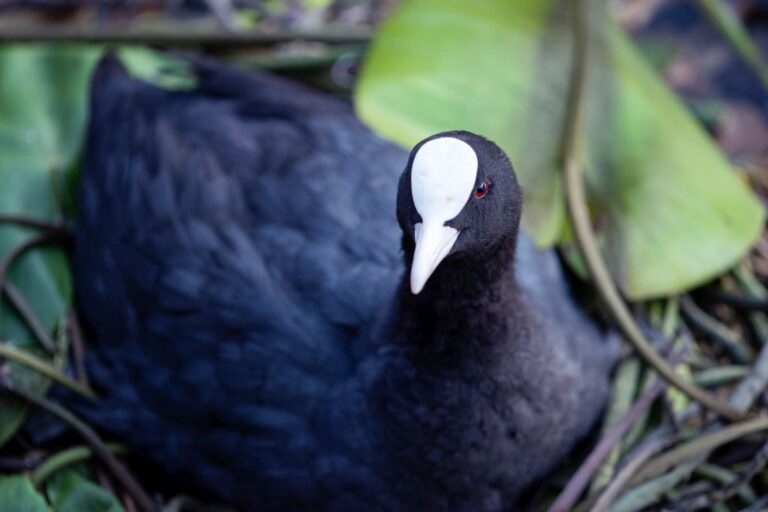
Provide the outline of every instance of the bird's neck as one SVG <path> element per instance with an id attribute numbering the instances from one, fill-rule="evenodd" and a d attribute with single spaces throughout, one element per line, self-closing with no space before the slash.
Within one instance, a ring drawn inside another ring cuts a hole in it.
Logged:
<path id="1" fill-rule="evenodd" d="M 454 258 L 447 258 L 435 271 L 420 294 L 413 296 L 408 286 L 408 271 L 400 288 L 401 299 L 398 327 L 400 331 L 400 342 L 426 354 L 442 353 L 466 356 L 466 352 L 487 352 L 487 348 L 508 341 L 511 324 L 515 323 L 516 311 L 523 301 L 514 275 L 514 261 L 516 237 L 511 237 L 484 254 L 473 256 L 458 255 Z"/>

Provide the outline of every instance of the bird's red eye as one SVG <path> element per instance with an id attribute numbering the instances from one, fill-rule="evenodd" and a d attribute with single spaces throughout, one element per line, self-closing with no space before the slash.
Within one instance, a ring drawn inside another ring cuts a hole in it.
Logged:
<path id="1" fill-rule="evenodd" d="M 475 189 L 474 193 L 474 197 L 479 198 L 483 198 L 488 192 L 490 188 L 490 182 L 486 179 Z"/>

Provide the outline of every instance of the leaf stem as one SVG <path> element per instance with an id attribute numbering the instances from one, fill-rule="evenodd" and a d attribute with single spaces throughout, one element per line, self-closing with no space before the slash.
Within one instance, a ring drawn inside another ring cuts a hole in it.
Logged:
<path id="1" fill-rule="evenodd" d="M 91 458 L 95 452 L 87 446 L 75 446 L 52 455 L 40 464 L 31 475 L 31 479 L 34 485 L 38 487 L 50 478 L 54 474 L 65 467 L 78 462 Z M 113 443 L 109 443 L 104 446 L 113 454 L 120 454 L 128 451 L 121 445 Z"/>
<path id="2" fill-rule="evenodd" d="M 88 387 L 68 377 L 44 360 L 26 351 L 17 348 L 7 343 L 0 343 L 0 357 L 16 362 L 30 368 L 73 391 L 89 398 L 96 398 L 95 393 Z"/>
<path id="3" fill-rule="evenodd" d="M 647 340 L 632 316 L 616 287 L 599 250 L 591 224 L 581 173 L 582 173 L 579 151 L 579 138 L 584 108 L 588 66 L 587 21 L 587 2 L 576 2 L 575 29 L 575 57 L 563 144 L 563 161 L 567 208 L 577 244 L 593 280 L 619 327 L 641 357 L 666 380 L 694 400 L 723 417 L 733 421 L 744 417 L 743 413 L 712 396 L 698 386 L 683 379 L 658 353 Z"/>

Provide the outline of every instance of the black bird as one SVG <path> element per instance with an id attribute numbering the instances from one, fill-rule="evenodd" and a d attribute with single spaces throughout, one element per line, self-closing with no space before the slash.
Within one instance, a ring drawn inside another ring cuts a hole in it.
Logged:
<path id="1" fill-rule="evenodd" d="M 86 416 L 183 485 L 246 510 L 508 511 L 523 490 L 551 469 L 591 427 L 603 407 L 612 357 L 602 335 L 573 303 L 554 254 L 535 250 L 527 237 L 518 234 L 522 197 L 511 163 L 497 144 L 465 131 L 444 132 L 419 143 L 409 155 L 364 128 L 344 102 L 272 76 L 242 72 L 207 62 L 193 64 L 198 83 L 194 91 L 170 92 L 128 77 L 114 57 L 105 57 L 94 75 L 91 97 L 91 115 L 80 185 L 74 261 L 76 297 L 92 342 L 87 364 L 102 401 L 79 406 Z"/>

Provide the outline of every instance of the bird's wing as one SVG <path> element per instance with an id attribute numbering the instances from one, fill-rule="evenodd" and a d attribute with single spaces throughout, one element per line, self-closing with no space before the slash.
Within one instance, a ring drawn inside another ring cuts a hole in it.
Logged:
<path id="1" fill-rule="evenodd" d="M 80 184 L 75 257 L 76 299 L 93 340 L 91 371 L 110 407 L 99 407 L 97 421 L 150 450 L 161 450 L 166 459 L 193 463 L 193 455 L 175 458 L 170 455 L 207 446 L 214 455 L 238 449 L 239 443 L 259 443 L 260 463 L 269 466 L 269 457 L 305 457 L 310 454 L 312 409 L 330 388 L 354 371 L 361 348 L 355 345 L 380 312 L 399 277 L 399 231 L 394 219 L 396 183 L 406 155 L 367 131 L 344 103 L 275 79 L 207 68 L 199 71 L 199 88 L 190 92 L 167 92 L 127 77 L 115 60 L 108 57 L 98 67 L 93 82 L 90 125 Z M 306 459 L 280 468 L 308 471 Z M 221 482 L 233 471 L 221 471 Z"/>

